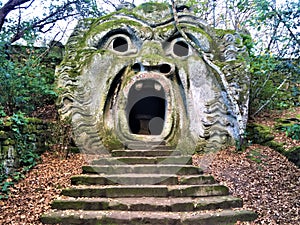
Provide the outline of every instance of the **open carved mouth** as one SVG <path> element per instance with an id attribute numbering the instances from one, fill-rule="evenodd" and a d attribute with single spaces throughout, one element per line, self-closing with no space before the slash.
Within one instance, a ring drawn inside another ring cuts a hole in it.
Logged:
<path id="1" fill-rule="evenodd" d="M 150 79 L 140 81 L 136 81 L 131 87 L 129 91 L 128 96 L 126 110 L 126 115 L 128 123 L 130 130 L 133 134 L 148 135 L 160 135 L 164 127 L 165 118 L 167 106 L 166 108 L 167 103 L 164 89 L 160 83 L 154 80 Z"/>
<path id="2" fill-rule="evenodd" d="M 104 123 L 106 127 L 110 127 L 115 130 L 118 137 L 123 141 L 159 141 L 172 139 L 174 135 L 174 128 L 179 121 L 177 117 L 179 108 L 177 103 L 181 101 L 179 96 L 175 99 L 175 94 L 173 86 L 174 80 L 172 76 L 176 77 L 171 65 L 167 64 L 162 64 L 161 66 L 145 67 L 145 70 L 141 69 L 137 71 L 135 69 L 131 70 L 127 67 L 122 69 L 115 77 L 111 84 L 105 103 L 104 112 Z"/>

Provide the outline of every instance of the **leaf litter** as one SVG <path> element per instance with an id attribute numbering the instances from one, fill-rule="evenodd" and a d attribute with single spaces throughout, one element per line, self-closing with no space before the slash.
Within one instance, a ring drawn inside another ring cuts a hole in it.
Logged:
<path id="1" fill-rule="evenodd" d="M 251 145 L 243 152 L 237 152 L 233 147 L 214 153 L 202 155 L 198 154 L 193 157 L 194 164 L 203 167 L 206 173 L 212 174 L 218 182 L 225 185 L 229 188 L 232 195 L 242 198 L 244 203 L 243 208 L 253 210 L 258 214 L 258 218 L 253 222 L 239 222 L 236 224 L 265 224 L 300 225 L 300 169 L 290 162 L 282 155 L 268 147 L 257 145 Z M 26 174 L 25 178 L 17 183 L 11 191 L 10 198 L 6 200 L 0 200 L 0 224 L 11 225 L 42 225 L 39 219 L 42 214 L 51 208 L 51 202 L 59 196 L 61 189 L 66 188 L 71 186 L 70 177 L 82 173 L 81 167 L 87 162 L 87 158 L 91 159 L 95 156 L 89 156 L 81 154 L 73 154 L 67 159 L 62 159 L 60 155 L 54 152 L 47 152 L 42 155 L 42 160 L 36 167 Z M 265 119 L 258 121 L 270 126 L 275 124 L 269 121 L 275 119 L 270 115 L 269 120 Z M 292 141 L 284 135 L 280 133 L 277 138 L 285 141 L 286 145 Z M 292 142 L 292 145 L 299 145 L 299 142 Z"/>

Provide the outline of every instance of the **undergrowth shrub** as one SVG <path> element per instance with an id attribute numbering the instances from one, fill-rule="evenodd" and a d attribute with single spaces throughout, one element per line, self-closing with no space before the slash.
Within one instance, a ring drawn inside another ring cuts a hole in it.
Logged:
<path id="1" fill-rule="evenodd" d="M 293 125 L 285 127 L 283 129 L 286 133 L 287 136 L 295 140 L 300 140 L 300 124 L 293 124 Z"/>
<path id="2" fill-rule="evenodd" d="M 12 52 L 13 46 L 7 47 L 6 42 L 0 39 L 0 94 L 0 126 L 1 130 L 10 129 L 10 140 L 12 140 L 17 160 L 18 169 L 14 172 L 8 173 L 7 165 L 4 164 L 4 160 L 0 161 L 0 199 L 9 197 L 9 188 L 20 179 L 24 177 L 24 174 L 37 164 L 40 157 L 37 148 L 33 143 L 36 138 L 36 134 L 26 132 L 29 122 L 28 117 L 32 116 L 37 109 L 50 105 L 54 105 L 57 95 L 54 89 L 54 72 L 53 65 L 47 65 L 39 55 L 38 49 L 30 46 L 23 46 L 19 48 L 19 52 Z"/>
<path id="3" fill-rule="evenodd" d="M 10 139 L 13 140 L 13 145 L 15 150 L 14 154 L 19 158 L 17 159 L 20 169 L 12 173 L 8 173 L 7 168 L 4 164 L 4 161 L 1 161 L 0 166 L 0 199 L 9 197 L 9 188 L 14 185 L 14 183 L 18 181 L 24 177 L 24 174 L 36 165 L 39 158 L 40 158 L 34 145 L 32 144 L 31 139 L 35 139 L 34 134 L 30 134 L 23 131 L 28 125 L 28 120 L 23 113 L 19 112 L 14 114 L 10 117 L 7 116 L 0 118 L 0 126 L 1 130 L 5 130 L 9 125 L 10 129 Z M 5 115 L 2 109 L 1 111 L 3 116 Z"/>
<path id="4" fill-rule="evenodd" d="M 46 67 L 36 55 L 33 49 L 25 48 L 27 54 L 26 57 L 20 57 L 16 59 L 9 59 L 9 50 L 6 50 L 4 46 L 0 44 L 0 59 L 1 63 L 0 72 L 0 83 L 1 81 L 0 90 L 0 103 L 7 115 L 11 116 L 16 112 L 21 111 L 29 116 L 33 113 L 36 108 L 44 105 L 53 104 L 57 96 L 56 92 L 54 90 L 54 73 Z"/>
<path id="5" fill-rule="evenodd" d="M 299 106 L 300 92 L 300 82 L 299 71 L 300 73 L 299 61 L 291 59 L 287 60 L 282 59 L 280 60 L 276 58 L 269 54 L 264 55 L 258 55 L 260 56 L 252 55 L 250 58 L 250 71 L 252 78 L 251 84 L 250 103 L 250 114 L 254 114 L 259 110 L 287 109 L 295 106 Z M 263 108 L 259 108 L 263 106 Z"/>

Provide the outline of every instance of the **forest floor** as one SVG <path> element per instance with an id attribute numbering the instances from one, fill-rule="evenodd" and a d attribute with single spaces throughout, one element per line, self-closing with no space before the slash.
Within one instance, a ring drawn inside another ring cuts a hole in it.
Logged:
<path id="1" fill-rule="evenodd" d="M 279 224 L 300 225 L 300 169 L 290 162 L 283 156 L 275 151 L 267 147 L 253 144 L 249 146 L 244 152 L 238 152 L 233 148 L 227 148 L 216 153 L 194 156 L 194 164 L 202 166 L 206 172 L 211 174 L 221 183 L 229 187 L 231 194 L 242 198 L 244 202 L 244 208 L 257 212 L 258 217 L 254 222 L 237 224 Z M 72 154 L 67 160 L 62 157 L 63 154 L 52 151 L 44 153 L 41 157 L 41 161 L 36 167 L 26 174 L 25 178 L 17 183 L 11 191 L 10 197 L 6 200 L 0 200 L 0 224 L 7 225 L 40 225 L 39 218 L 43 213 L 50 209 L 50 203 L 60 194 L 60 190 L 70 186 L 70 177 L 81 173 L 81 166 L 85 164 L 95 157 L 81 154 Z M 293 111 L 279 112 L 275 112 L 263 115 L 258 118 L 256 122 L 273 127 L 275 118 L 292 116 L 300 114 L 300 107 Z M 276 133 L 275 140 L 285 143 L 285 147 L 299 146 L 300 142 L 292 140 L 283 133 Z"/>

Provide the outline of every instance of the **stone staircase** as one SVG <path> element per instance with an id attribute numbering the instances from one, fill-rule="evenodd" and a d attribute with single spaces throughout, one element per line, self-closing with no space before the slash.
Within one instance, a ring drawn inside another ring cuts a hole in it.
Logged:
<path id="1" fill-rule="evenodd" d="M 72 188 L 62 190 L 61 197 L 52 203 L 52 210 L 42 216 L 41 221 L 46 224 L 65 224 L 69 225 L 76 224 L 92 225 L 109 224 L 150 224 L 154 225 L 161 224 L 207 224 L 211 225 L 220 224 L 233 224 L 238 221 L 250 221 L 256 219 L 256 214 L 250 211 L 235 209 L 242 206 L 242 200 L 229 195 L 228 188 L 215 182 L 212 176 L 204 175 L 202 169 L 192 165 L 192 160 L 190 156 L 181 155 L 180 151 L 171 149 L 163 145 L 144 145 L 132 143 L 127 150 L 114 150 L 111 157 L 94 160 L 91 165 L 83 166 L 83 174 L 71 178 Z"/>

